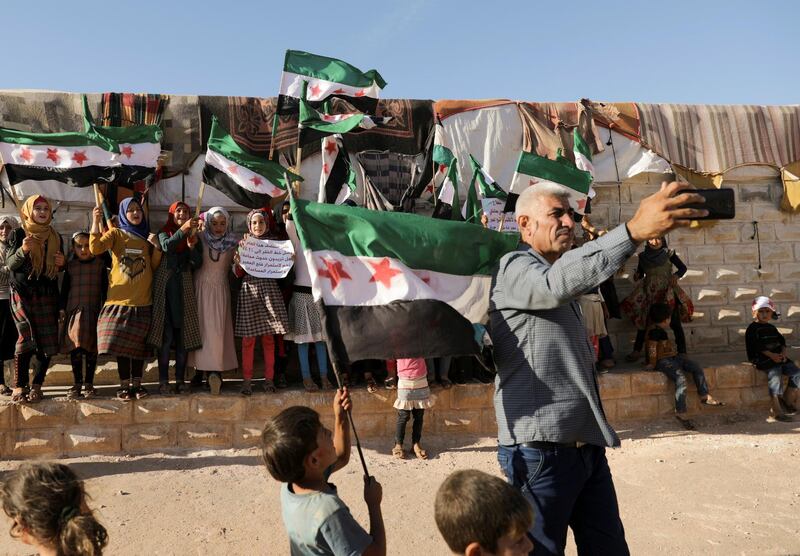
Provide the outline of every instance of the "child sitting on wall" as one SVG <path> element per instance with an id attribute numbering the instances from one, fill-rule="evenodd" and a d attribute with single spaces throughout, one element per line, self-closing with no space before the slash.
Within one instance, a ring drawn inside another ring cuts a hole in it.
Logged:
<path id="1" fill-rule="evenodd" d="M 678 353 L 667 332 L 670 326 L 672 311 L 668 305 L 663 303 L 657 303 L 650 306 L 649 319 L 652 324 L 647 332 L 646 343 L 646 356 L 648 364 L 646 368 L 658 370 L 665 375 L 676 384 L 675 397 L 675 405 L 676 417 L 687 430 L 694 430 L 694 425 L 691 420 L 684 417 L 687 410 L 686 401 L 686 391 L 687 387 L 685 373 L 690 373 L 693 377 L 701 403 L 711 406 L 723 406 L 724 403 L 716 400 L 710 395 L 706 379 L 702 367 L 697 363 Z"/>
<path id="2" fill-rule="evenodd" d="M 768 376 L 768 387 L 771 403 L 769 422 L 778 421 L 790 422 L 798 404 L 798 389 L 800 385 L 800 369 L 786 356 L 786 342 L 782 334 L 769 321 L 779 316 L 774 303 L 769 297 L 761 296 L 754 300 L 752 307 L 754 322 L 749 325 L 746 331 L 745 338 L 748 359 L 758 370 L 765 371 Z M 783 395 L 781 381 L 783 375 L 789 376 L 789 380 Z"/>

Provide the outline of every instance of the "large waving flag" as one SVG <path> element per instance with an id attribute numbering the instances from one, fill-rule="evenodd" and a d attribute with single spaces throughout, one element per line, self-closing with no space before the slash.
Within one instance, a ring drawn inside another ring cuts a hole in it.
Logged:
<path id="1" fill-rule="evenodd" d="M 0 127 L 0 154 L 5 164 L 11 186 L 26 180 L 40 181 L 55 180 L 77 187 L 84 187 L 100 182 L 127 184 L 147 178 L 153 175 L 160 152 L 161 131 L 155 126 L 137 126 L 122 128 L 110 128 L 96 127 L 87 121 L 86 130 L 82 132 L 50 133 L 31 133 Z"/>
<path id="2" fill-rule="evenodd" d="M 591 173 L 579 169 L 567 161 L 556 161 L 527 152 L 521 152 L 516 171 L 513 177 L 510 192 L 517 196 L 527 187 L 545 184 L 554 184 L 560 186 L 568 193 L 571 207 L 579 213 L 583 214 L 588 200 L 592 181 Z"/>
<path id="3" fill-rule="evenodd" d="M 292 214 L 309 268 L 315 300 L 322 302 L 326 326 L 334 355 L 341 361 L 477 354 L 471 323 L 483 321 L 487 313 L 492 271 L 501 256 L 517 247 L 517 238 L 461 222 L 439 220 L 412 214 L 380 212 L 346 206 L 315 203 L 293 199 Z"/>
<path id="4" fill-rule="evenodd" d="M 470 164 L 473 170 L 473 179 L 476 179 L 481 193 L 481 198 L 495 198 L 504 200 L 507 198 L 507 194 L 485 170 L 477 160 L 470 154 L 469 156 Z"/>
<path id="5" fill-rule="evenodd" d="M 306 99 L 315 106 L 332 96 L 344 97 L 359 110 L 366 112 L 374 112 L 381 91 L 387 84 L 375 69 L 364 72 L 345 62 L 337 59 L 294 50 L 287 50 L 285 57 L 279 93 L 279 112 L 284 113 L 296 113 L 298 103 L 302 95 L 303 83 L 309 83 Z"/>
<path id="6" fill-rule="evenodd" d="M 261 208 L 270 205 L 271 199 L 284 194 L 287 188 L 286 175 L 288 174 L 290 181 L 302 181 L 302 177 L 292 173 L 279 164 L 250 154 L 237 144 L 214 116 L 212 123 L 202 178 L 205 183 L 219 190 L 237 203 L 248 208 Z"/>

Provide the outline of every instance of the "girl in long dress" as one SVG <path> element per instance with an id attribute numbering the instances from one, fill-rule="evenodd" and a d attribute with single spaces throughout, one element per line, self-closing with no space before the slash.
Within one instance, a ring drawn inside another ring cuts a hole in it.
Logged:
<path id="1" fill-rule="evenodd" d="M 222 383 L 221 372 L 234 371 L 239 367 L 234 340 L 229 275 L 239 239 L 231 230 L 230 214 L 223 208 L 217 206 L 209 209 L 203 214 L 204 230 L 200 236 L 203 254 L 203 265 L 194 273 L 194 286 L 203 347 L 190 353 L 189 364 L 196 369 L 196 373 L 206 374 L 212 394 L 219 395 Z"/>

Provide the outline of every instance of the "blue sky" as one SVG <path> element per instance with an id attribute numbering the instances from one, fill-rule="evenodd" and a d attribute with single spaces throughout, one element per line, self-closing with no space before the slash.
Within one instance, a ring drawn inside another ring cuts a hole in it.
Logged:
<path id="1" fill-rule="evenodd" d="M 562 2 L 479 2 L 463 0 L 408 0 L 401 2 L 236 1 L 218 2 L 180 2 L 141 0 L 126 3 L 72 0 L 5 0 L 2 7 L 3 63 L 0 89 L 32 88 L 87 92 L 111 91 L 256 96 L 271 96 L 276 93 L 285 49 L 290 48 L 341 58 L 363 69 L 377 68 L 388 82 L 384 97 L 469 99 L 498 97 L 535 101 L 573 101 L 582 97 L 612 101 L 708 103 L 793 104 L 800 98 L 798 3 L 787 1 L 742 2 L 738 0 Z"/>

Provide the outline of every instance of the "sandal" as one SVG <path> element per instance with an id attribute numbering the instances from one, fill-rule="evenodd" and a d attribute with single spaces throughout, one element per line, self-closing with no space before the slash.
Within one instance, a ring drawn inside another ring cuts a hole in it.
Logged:
<path id="1" fill-rule="evenodd" d="M 366 386 L 369 393 L 375 393 L 378 391 L 378 387 L 377 383 L 374 378 L 370 375 L 371 376 L 365 376 Z"/>
<path id="2" fill-rule="evenodd" d="M 130 385 L 123 384 L 117 391 L 116 394 L 117 399 L 121 400 L 126 402 L 132 400 L 134 396 L 134 392 Z"/>
<path id="3" fill-rule="evenodd" d="M 263 384 L 263 388 L 266 393 L 275 393 L 276 391 L 276 387 L 272 379 L 265 379 L 264 383 Z"/>
<path id="4" fill-rule="evenodd" d="M 40 402 L 43 398 L 43 394 L 41 390 L 41 385 L 33 385 L 29 394 L 28 395 L 28 403 L 36 403 Z"/>
<path id="5" fill-rule="evenodd" d="M 696 427 L 694 423 L 691 419 L 682 417 L 676 414 L 676 418 L 687 431 L 695 431 Z"/>
<path id="6" fill-rule="evenodd" d="M 137 400 L 140 400 L 149 396 L 149 393 L 146 388 L 140 385 L 137 387 L 135 387 L 135 396 Z"/>
<path id="7" fill-rule="evenodd" d="M 210 389 L 212 395 L 220 395 L 221 388 L 222 384 L 222 380 L 221 376 L 217 373 L 213 371 L 208 378 L 208 382 Z"/>
<path id="8" fill-rule="evenodd" d="M 84 391 L 83 398 L 86 399 L 91 399 L 96 397 L 96 391 L 92 384 L 87 384 L 85 385 L 84 386 Z"/>
<path id="9" fill-rule="evenodd" d="M 427 452 L 418 444 L 414 444 L 413 449 L 415 454 L 418 459 L 427 460 L 428 458 Z"/>
<path id="10" fill-rule="evenodd" d="M 0 384 L 0 395 L 5 396 L 11 396 L 13 392 L 13 390 L 3 383 L 1 386 Z"/>
<path id="11" fill-rule="evenodd" d="M 80 384 L 76 384 L 70 388 L 67 393 L 66 396 L 68 400 L 75 400 L 81 397 L 81 393 L 82 385 Z"/>
<path id="12" fill-rule="evenodd" d="M 403 449 L 400 445 L 395 445 L 392 450 L 392 454 L 395 458 L 400 459 L 405 459 L 405 453 Z"/>
<path id="13" fill-rule="evenodd" d="M 303 379 L 303 384 L 306 392 L 312 393 L 314 392 L 318 392 L 319 388 L 316 384 L 312 379 L 308 378 L 309 379 Z"/>
<path id="14" fill-rule="evenodd" d="M 28 388 L 18 388 L 20 389 L 15 389 L 15 391 L 12 395 L 11 401 L 14 403 L 26 403 L 28 400 Z"/>
<path id="15" fill-rule="evenodd" d="M 396 381 L 395 377 L 387 377 L 384 381 L 384 388 L 388 390 L 392 390 L 396 389 Z"/>
<path id="16" fill-rule="evenodd" d="M 702 404 L 710 406 L 723 406 L 727 405 L 724 402 L 717 400 L 710 396 L 709 395 L 706 399 L 702 400 L 701 401 Z"/>

